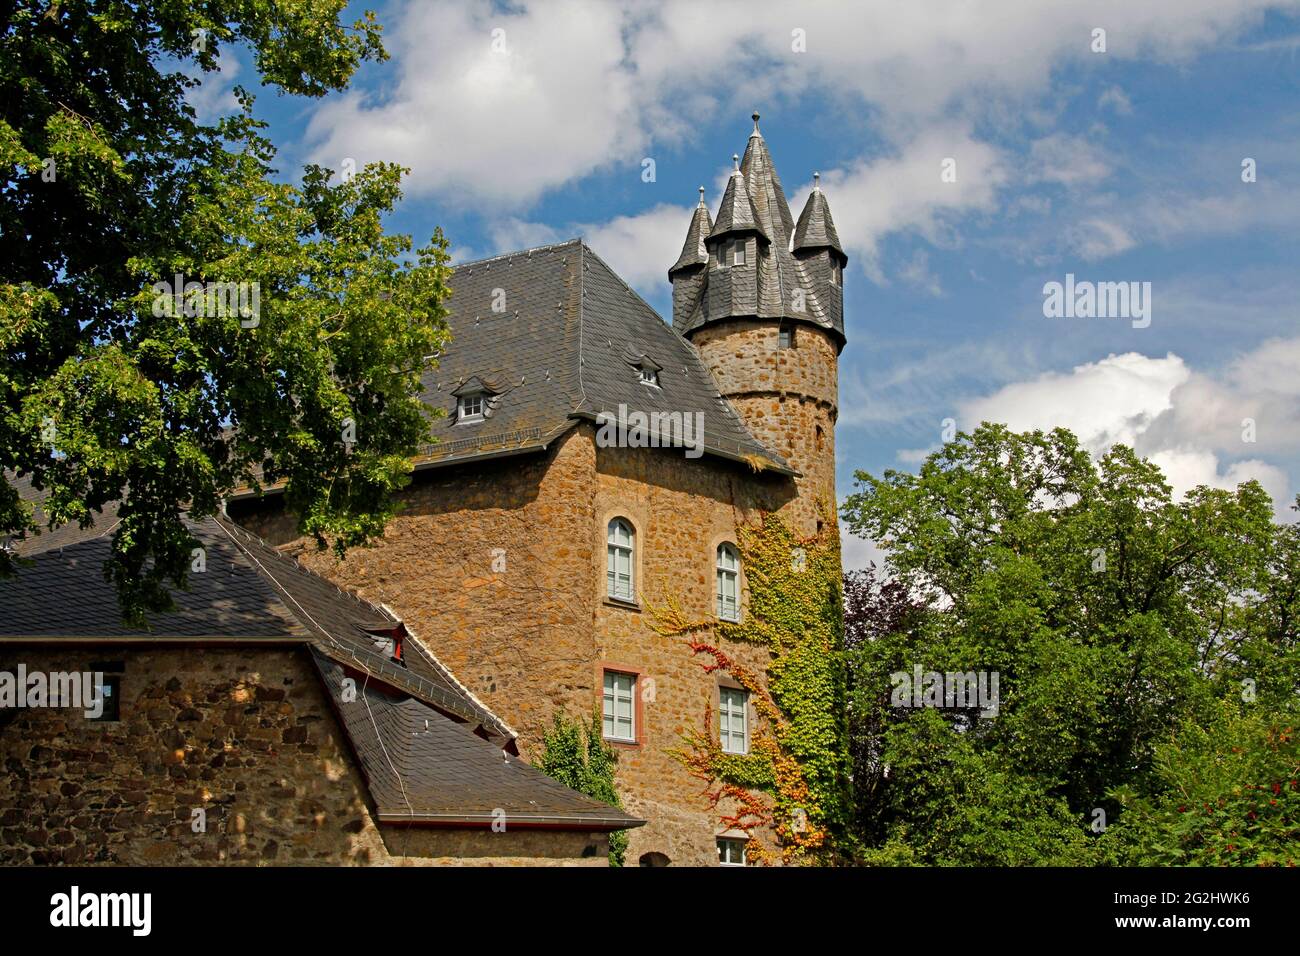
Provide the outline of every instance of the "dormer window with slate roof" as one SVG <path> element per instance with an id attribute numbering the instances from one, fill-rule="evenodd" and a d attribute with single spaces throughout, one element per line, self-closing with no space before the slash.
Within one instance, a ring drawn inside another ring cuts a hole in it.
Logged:
<path id="1" fill-rule="evenodd" d="M 624 358 L 631 367 L 637 371 L 638 380 L 641 384 L 659 388 L 659 376 L 662 366 L 648 355 L 635 346 L 628 346 L 624 353 Z"/>
<path id="2" fill-rule="evenodd" d="M 451 393 L 457 400 L 455 424 L 468 424 L 479 423 L 490 417 L 494 409 L 500 400 L 497 390 L 476 376 L 472 376 Z"/>

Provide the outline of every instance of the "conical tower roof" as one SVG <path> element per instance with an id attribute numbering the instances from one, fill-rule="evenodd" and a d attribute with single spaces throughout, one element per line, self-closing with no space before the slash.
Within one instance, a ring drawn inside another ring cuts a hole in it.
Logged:
<path id="1" fill-rule="evenodd" d="M 765 238 L 752 258 L 690 273 L 686 267 L 708 263 L 698 236 L 708 223 L 707 211 L 694 210 L 685 248 L 669 274 L 674 283 L 673 327 L 686 337 L 705 326 L 731 319 L 773 320 L 806 323 L 827 330 L 841 349 L 845 342 L 841 290 L 832 273 L 816 254 L 822 248 L 834 249 L 842 266 L 845 260 L 826 201 L 818 188 L 796 227 L 778 174 L 758 124 L 759 113 L 752 114 L 754 124 L 743 159 L 733 156 L 736 167 L 728 181 L 719 211 L 706 240 L 737 233 L 754 233 Z"/>
<path id="2" fill-rule="evenodd" d="M 776 244 L 786 247 L 793 232 L 793 222 L 787 199 L 766 143 L 758 127 L 759 114 L 755 112 L 752 116 L 754 128 L 749 138 L 743 159 L 740 165 L 753 207 L 766 235 Z"/>
<path id="3" fill-rule="evenodd" d="M 815 184 L 796 225 L 793 244 L 793 250 L 829 248 L 844 256 L 828 203 L 819 186 L 820 173 L 814 173 Z"/>
<path id="4" fill-rule="evenodd" d="M 754 231 L 770 238 L 769 234 L 764 228 L 751 200 L 751 194 L 738 164 L 728 181 L 720 207 L 718 216 L 708 238 L 714 238 L 731 233 Z M 733 161 L 738 161 L 739 157 L 733 154 Z"/>
<path id="5" fill-rule="evenodd" d="M 708 254 L 705 244 L 705 238 L 709 236 L 713 226 L 712 219 L 704 200 L 704 186 L 699 186 L 700 199 L 693 213 L 687 236 L 679 258 L 669 271 L 670 278 L 675 272 L 690 266 L 708 264 Z"/>

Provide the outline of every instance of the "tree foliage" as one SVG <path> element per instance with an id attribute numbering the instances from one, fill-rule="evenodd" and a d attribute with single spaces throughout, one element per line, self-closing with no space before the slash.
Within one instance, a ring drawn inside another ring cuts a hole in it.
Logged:
<path id="1" fill-rule="evenodd" d="M 621 809 L 622 805 L 614 780 L 618 754 L 602 739 L 601 731 L 594 716 L 586 722 L 574 721 L 557 712 L 551 729 L 543 734 L 543 750 L 537 762 L 538 769 L 559 782 L 596 800 Z M 623 866 L 628 842 L 628 832 L 621 830 L 609 834 L 609 861 L 611 866 Z"/>
<path id="2" fill-rule="evenodd" d="M 400 196 L 400 167 L 377 163 L 340 182 L 326 169 L 308 165 L 298 185 L 280 182 L 249 92 L 236 87 L 237 111 L 203 124 L 185 94 L 218 68 L 221 49 L 238 47 L 250 54 L 264 84 L 310 98 L 343 88 L 362 61 L 384 58 L 379 28 L 369 13 L 349 27 L 339 20 L 345 0 L 215 0 L 203 3 L 56 1 L 4 5 L 0 13 L 0 407 L 0 536 L 38 531 L 9 479 L 24 474 L 44 493 L 48 523 L 90 522 L 103 506 L 120 500 L 110 568 L 128 619 L 169 606 L 168 585 L 184 585 L 192 544 L 180 514 L 211 515 L 226 492 L 245 483 L 280 483 L 303 531 L 344 549 L 380 531 L 393 508 L 391 493 L 407 479 L 410 456 L 429 435 L 418 378 L 445 340 L 446 244 L 438 231 L 412 258 L 410 237 L 385 234 L 382 221 Z M 220 282 L 259 290 L 257 310 L 225 309 L 212 297 Z M 205 291 L 178 299 L 153 287 L 179 277 Z"/>
<path id="3" fill-rule="evenodd" d="M 885 577 L 873 571 L 849 576 L 846 585 L 856 823 L 868 861 L 1001 865 L 1178 862 L 1282 862 L 1295 858 L 1300 831 L 1291 783 L 1299 775 L 1294 738 L 1300 659 L 1297 624 L 1300 553 L 1296 527 L 1275 525 L 1269 497 L 1252 481 L 1230 491 L 1200 487 L 1176 502 L 1158 468 L 1120 445 L 1095 462 L 1068 431 L 1016 433 L 986 424 L 930 456 L 918 473 L 858 474 L 858 490 L 844 503 L 843 516 L 854 532 L 880 542 L 888 557 Z M 894 673 L 997 672 L 1000 704 L 991 718 L 973 707 L 896 707 Z"/>

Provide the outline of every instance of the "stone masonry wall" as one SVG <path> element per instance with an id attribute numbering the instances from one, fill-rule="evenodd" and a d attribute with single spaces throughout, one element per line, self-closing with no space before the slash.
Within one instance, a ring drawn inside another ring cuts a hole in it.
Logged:
<path id="1" fill-rule="evenodd" d="M 596 657 L 589 577 L 595 460 L 593 430 L 585 426 L 569 433 L 546 453 L 420 472 L 401 496 L 402 509 L 373 547 L 352 549 L 342 560 L 300 542 L 289 545 L 304 565 L 373 602 L 387 604 L 479 699 L 513 726 L 525 759 L 536 753 L 557 709 L 572 715 L 590 713 L 594 677 L 590 664 Z M 289 520 L 280 512 L 252 513 L 231 507 L 230 517 L 279 545 L 292 540 Z"/>
<path id="2" fill-rule="evenodd" d="M 361 777 L 313 667 L 302 648 L 56 648 L 12 645 L 0 648 L 0 667 L 11 672 L 20 661 L 31 671 L 89 670 L 96 661 L 123 661 L 120 722 L 91 723 L 76 709 L 16 710 L 0 715 L 0 863 L 156 865 L 230 864 L 357 865 L 459 863 L 604 865 L 605 835 L 545 831 L 490 832 L 377 826 Z M 206 832 L 193 832 L 195 809 L 206 813 Z"/>
<path id="3" fill-rule="evenodd" d="M 629 862 L 647 852 L 662 852 L 677 865 L 716 865 L 720 812 L 709 808 L 703 782 L 691 776 L 668 751 L 682 747 L 684 731 L 705 729 L 717 739 L 718 688 L 726 679 L 703 669 L 713 659 L 693 656 L 685 636 L 663 637 L 653 631 L 653 611 L 675 600 L 691 620 L 713 620 L 716 613 L 716 554 L 719 543 L 736 541 L 738 526 L 757 523 L 763 510 L 778 510 L 789 498 L 788 480 L 765 480 L 731 464 L 709 459 L 685 462 L 680 452 L 663 449 L 599 449 L 594 538 L 596 557 L 592 570 L 600 666 L 638 674 L 640 726 L 637 745 L 619 744 L 618 784 L 630 812 L 649 821 L 646 826 L 629 832 Z M 628 607 L 605 599 L 605 539 L 608 522 L 617 515 L 630 519 L 636 530 L 636 589 L 639 607 Z M 723 641 L 712 635 L 722 649 L 752 672 L 764 676 L 771 657 L 765 647 Z M 748 609 L 748 591 L 742 569 L 742 614 Z M 758 726 L 752 706 L 749 716 L 751 738 Z M 735 809 L 724 802 L 720 811 Z"/>
<path id="4" fill-rule="evenodd" d="M 802 534 L 811 535 L 817 531 L 819 497 L 834 511 L 836 507 L 834 433 L 838 413 L 837 356 L 835 345 L 826 333 L 803 323 L 795 326 L 795 348 L 778 348 L 778 324 L 751 320 L 732 320 L 706 326 L 690 336 L 718 383 L 720 391 L 730 399 L 755 437 L 782 455 L 803 476 L 797 480 L 798 498 L 788 506 L 785 512 Z"/>
<path id="5" fill-rule="evenodd" d="M 719 677 L 706 674 L 684 640 L 663 638 L 652 631 L 648 606 L 675 597 L 694 618 L 714 614 L 716 548 L 723 541 L 735 541 L 737 524 L 757 521 L 760 511 L 786 508 L 795 491 L 790 480 L 712 458 L 690 459 L 668 449 L 597 449 L 592 425 L 576 427 L 550 453 L 425 472 L 402 494 L 403 509 L 374 547 L 353 550 L 341 561 L 311 548 L 298 552 L 304 564 L 371 600 L 388 604 L 466 685 L 518 732 L 523 758 L 535 759 L 553 714 L 561 708 L 571 716 L 599 713 L 604 668 L 636 671 L 655 696 L 642 704 L 641 739 L 636 747 L 621 746 L 617 782 L 628 810 L 649 823 L 630 832 L 629 864 L 647 852 L 661 852 L 676 864 L 716 865 L 717 811 L 709 811 L 701 784 L 666 752 L 681 745 L 683 730 L 702 727 L 708 710 L 716 721 Z M 640 608 L 629 609 L 605 601 L 605 536 L 612 516 L 624 515 L 636 525 Z M 272 540 L 291 541 L 287 519 L 273 512 L 252 513 L 231 508 L 231 517 Z M 758 674 L 767 667 L 765 648 L 728 648 Z M 504 550 L 504 570 L 493 571 L 493 551 Z"/>

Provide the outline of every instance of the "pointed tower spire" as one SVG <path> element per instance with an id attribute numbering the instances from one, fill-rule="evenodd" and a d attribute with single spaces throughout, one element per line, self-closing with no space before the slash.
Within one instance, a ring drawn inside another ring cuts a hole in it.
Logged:
<path id="1" fill-rule="evenodd" d="M 845 344 L 842 302 L 842 271 L 846 261 L 817 177 L 810 204 L 798 230 L 755 112 L 751 116 L 753 126 L 743 155 L 728 176 L 720 208 L 704 240 L 705 257 L 701 256 L 693 232 L 671 273 L 674 287 L 673 327 L 689 338 L 705 328 L 719 329 L 729 321 L 775 323 L 778 330 L 807 325 L 824 333 L 837 353 Z"/>
<path id="2" fill-rule="evenodd" d="M 670 279 L 678 272 L 691 266 L 707 264 L 708 260 L 708 253 L 705 246 L 705 240 L 710 234 L 712 227 L 712 221 L 704 199 L 705 186 L 700 185 L 699 190 L 699 202 L 693 211 L 688 233 L 679 258 L 669 271 Z"/>
<path id="3" fill-rule="evenodd" d="M 733 161 L 735 168 L 728 181 L 723 197 L 717 219 L 709 235 L 711 239 L 730 233 L 752 231 L 764 236 L 770 238 L 756 212 L 746 185 L 745 177 L 741 170 L 740 157 L 733 153 Z"/>
<path id="4" fill-rule="evenodd" d="M 830 211 L 828 202 L 820 187 L 820 173 L 814 172 L 814 186 L 802 211 L 794 232 L 792 248 L 795 253 L 820 249 L 833 249 L 842 260 L 846 260 Z"/>

